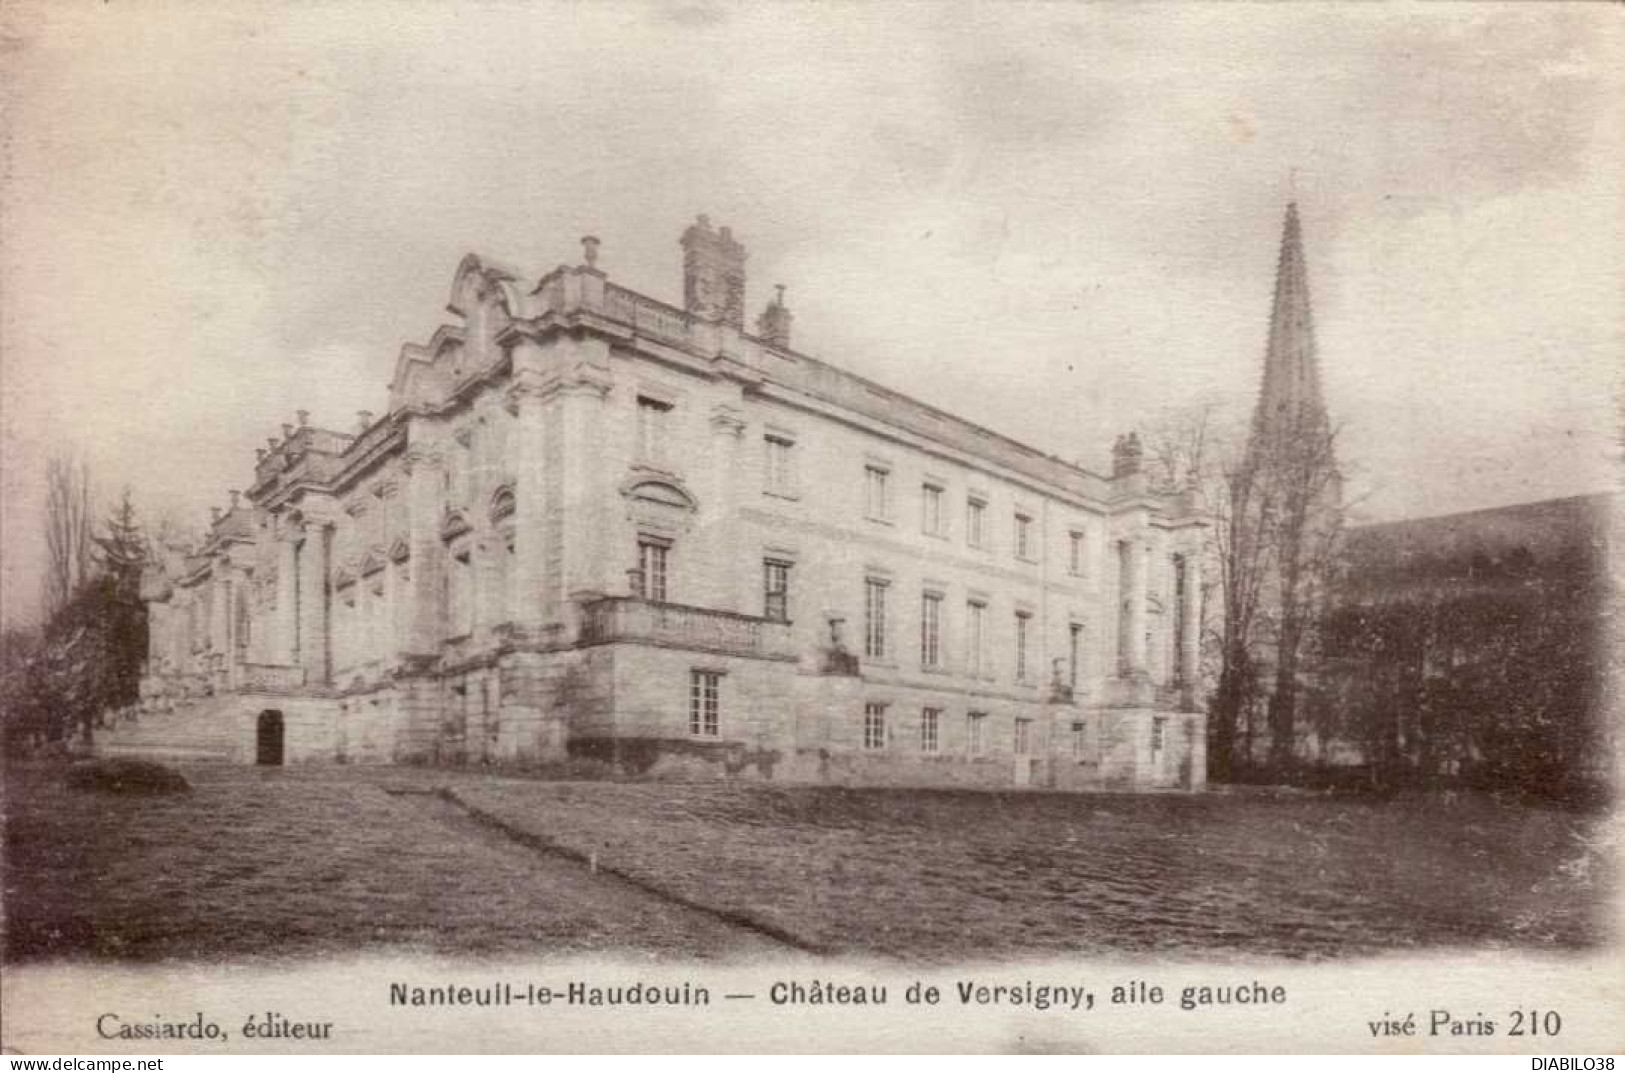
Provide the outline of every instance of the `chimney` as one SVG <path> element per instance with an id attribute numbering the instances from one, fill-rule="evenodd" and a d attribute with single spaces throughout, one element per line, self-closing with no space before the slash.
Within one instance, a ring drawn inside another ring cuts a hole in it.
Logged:
<path id="1" fill-rule="evenodd" d="M 742 331 L 744 323 L 746 250 L 734 238 L 729 228 L 713 229 L 707 216 L 702 214 L 684 233 L 681 239 L 684 255 L 684 309 L 702 319 L 722 322 Z"/>
<path id="2" fill-rule="evenodd" d="M 1112 459 L 1112 479 L 1118 479 L 1135 475 L 1140 472 L 1143 455 L 1143 449 L 1135 431 L 1123 436 L 1119 436 L 1114 443 Z"/>
<path id="3" fill-rule="evenodd" d="M 581 244 L 583 248 L 583 256 L 584 262 L 588 268 L 596 270 L 596 264 L 598 259 L 601 242 L 596 236 L 589 235 L 581 238 Z"/>
<path id="4" fill-rule="evenodd" d="M 776 287 L 776 295 L 757 320 L 757 335 L 769 345 L 782 349 L 790 349 L 791 331 L 794 316 L 784 303 L 785 286 L 779 283 Z"/>

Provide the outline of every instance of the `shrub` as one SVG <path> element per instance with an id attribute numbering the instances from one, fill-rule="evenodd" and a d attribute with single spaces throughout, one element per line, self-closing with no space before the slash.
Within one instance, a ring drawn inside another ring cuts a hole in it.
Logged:
<path id="1" fill-rule="evenodd" d="M 112 758 L 86 761 L 74 764 L 67 772 L 65 782 L 70 789 L 109 793 L 145 795 L 169 795 L 191 792 L 190 784 L 179 772 L 155 762 L 130 759 Z"/>

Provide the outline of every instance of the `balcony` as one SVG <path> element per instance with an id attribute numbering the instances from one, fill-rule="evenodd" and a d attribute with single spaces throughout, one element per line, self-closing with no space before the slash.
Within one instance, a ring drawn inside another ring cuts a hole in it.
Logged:
<path id="1" fill-rule="evenodd" d="M 305 669 L 301 666 L 244 663 L 241 668 L 240 691 L 251 692 L 282 693 L 296 691 L 305 685 Z"/>
<path id="2" fill-rule="evenodd" d="M 627 597 L 609 597 L 585 605 L 580 640 L 585 645 L 627 642 L 728 655 L 787 660 L 795 658 L 789 623 L 736 613 Z"/>
<path id="3" fill-rule="evenodd" d="M 691 335 L 689 315 L 683 311 L 609 283 L 604 290 L 604 312 L 611 318 L 631 326 L 641 334 L 668 344 L 681 347 L 689 342 Z"/>

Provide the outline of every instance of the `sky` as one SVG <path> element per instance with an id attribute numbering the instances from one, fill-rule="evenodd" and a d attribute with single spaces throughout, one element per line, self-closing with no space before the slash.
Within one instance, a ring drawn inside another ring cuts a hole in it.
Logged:
<path id="1" fill-rule="evenodd" d="M 1205 400 L 1244 416 L 1258 385 L 1284 204 L 1296 198 L 1302 216 L 1324 387 L 1360 517 L 1380 521 L 1614 488 L 1625 337 L 1625 34 L 1615 8 L 1595 6 L 1030 5 L 333 3 L 295 6 L 19 2 L 0 11 L 0 87 L 6 111 L 0 208 L 0 610 L 9 625 L 38 612 L 45 460 L 65 452 L 85 459 L 104 502 L 128 485 L 143 516 L 193 530 L 249 480 L 255 451 L 301 408 L 318 424 L 348 430 L 358 410 L 382 411 L 398 348 L 440 325 L 456 263 L 473 250 L 537 275 L 580 258 L 579 236 L 597 234 L 611 280 L 680 302 L 680 231 L 703 211 L 749 247 L 749 317 L 784 283 L 798 348 L 1091 468 L 1106 468 L 1114 436 Z"/>

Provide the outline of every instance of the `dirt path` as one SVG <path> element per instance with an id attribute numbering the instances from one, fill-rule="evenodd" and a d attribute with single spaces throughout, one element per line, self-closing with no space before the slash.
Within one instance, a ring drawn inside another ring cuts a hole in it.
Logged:
<path id="1" fill-rule="evenodd" d="M 526 893 L 540 905 L 591 905 L 597 919 L 608 921 L 614 929 L 613 948 L 643 950 L 669 956 L 711 958 L 745 958 L 818 953 L 788 935 L 739 915 L 726 913 L 657 890 L 605 868 L 571 850 L 542 843 L 465 804 L 450 791 L 385 786 L 385 791 L 398 808 L 410 811 L 466 841 L 499 853 L 523 867 L 532 878 Z"/>

